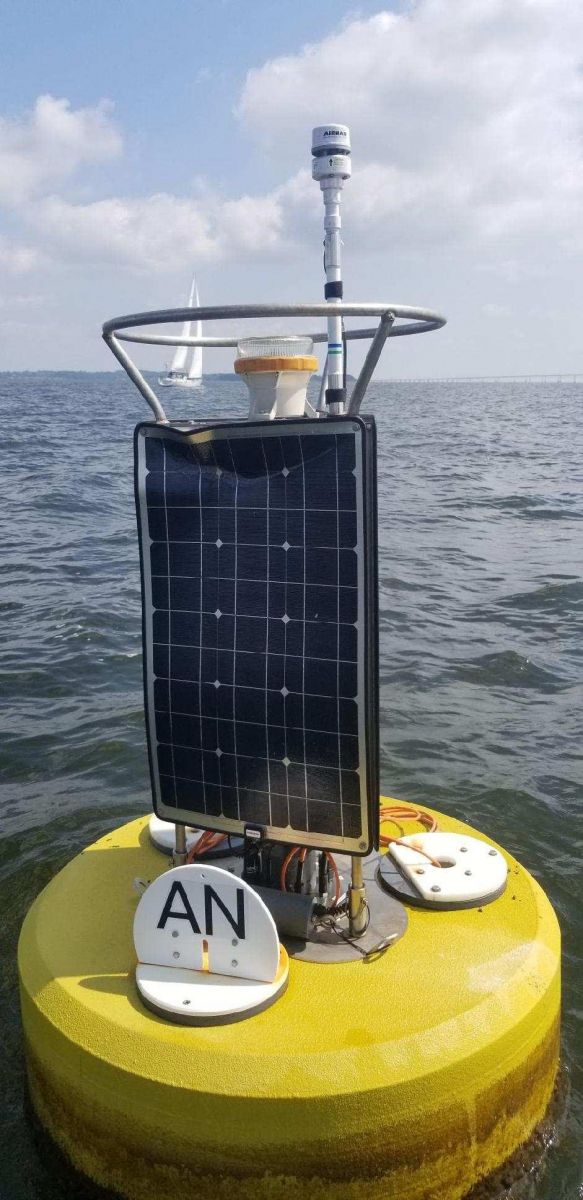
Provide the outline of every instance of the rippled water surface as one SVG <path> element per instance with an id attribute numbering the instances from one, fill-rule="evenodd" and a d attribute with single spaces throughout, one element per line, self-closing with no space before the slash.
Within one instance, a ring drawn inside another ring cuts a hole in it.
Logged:
<path id="1" fill-rule="evenodd" d="M 366 408 L 376 413 L 379 431 L 380 648 L 382 784 L 387 794 L 436 806 L 480 826 L 520 857 L 542 883 L 557 909 L 564 933 L 564 1053 L 573 1084 L 566 1130 L 530 1194 L 538 1200 L 572 1200 L 583 1195 L 579 1162 L 583 1121 L 581 953 L 583 926 L 581 879 L 583 591 L 583 387 L 576 384 L 447 384 L 378 384 L 371 389 Z M 18 929 L 30 901 L 57 870 L 89 840 L 149 807 L 142 709 L 139 577 L 132 490 L 132 429 L 147 410 L 123 375 L 0 375 L 2 427 L 0 602 L 0 692 L 2 708 L 0 847 L 0 898 L 2 910 L 3 1100 L 0 1121 L 0 1197 L 4 1200 L 79 1196 L 77 1185 L 40 1150 L 23 1113 L 23 1079 L 14 955 Z M 228 414 L 244 409 L 245 393 L 239 381 L 212 380 L 188 403 L 192 412 Z"/>

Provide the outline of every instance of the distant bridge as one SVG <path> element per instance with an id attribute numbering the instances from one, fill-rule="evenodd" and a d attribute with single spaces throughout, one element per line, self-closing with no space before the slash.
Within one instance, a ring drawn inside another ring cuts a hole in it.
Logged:
<path id="1" fill-rule="evenodd" d="M 398 383 L 421 382 L 434 382 L 438 383 L 445 382 L 493 382 L 516 381 L 547 382 L 569 382 L 576 383 L 583 382 L 583 373 L 558 373 L 556 374 L 540 374 L 481 376 L 430 377 L 408 378 L 391 378 L 382 382 Z"/>

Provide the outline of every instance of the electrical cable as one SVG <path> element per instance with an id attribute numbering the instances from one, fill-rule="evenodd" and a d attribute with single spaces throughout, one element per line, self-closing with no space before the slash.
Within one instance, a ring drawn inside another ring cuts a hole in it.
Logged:
<path id="1" fill-rule="evenodd" d="M 227 841 L 227 835 L 209 830 L 204 830 L 201 835 L 189 850 L 186 856 L 186 863 L 190 864 L 197 858 L 215 849 L 225 841 Z"/>
<path id="2" fill-rule="evenodd" d="M 308 850 L 299 846 L 295 846 L 290 849 L 282 864 L 280 875 L 280 887 L 283 892 L 287 892 L 287 871 L 290 864 L 296 855 L 300 855 L 300 859 L 302 866 Z M 324 851 L 327 860 L 332 870 L 335 883 L 335 893 L 333 902 L 333 906 L 338 904 L 341 891 L 341 884 L 340 877 L 336 863 L 331 853 Z"/>
<path id="3" fill-rule="evenodd" d="M 303 874 L 303 868 L 307 854 L 307 850 L 304 848 L 299 854 L 297 858 L 296 875 L 294 890 L 296 894 L 300 894 L 302 890 Z"/>
<path id="4" fill-rule="evenodd" d="M 380 823 L 389 822 L 398 825 L 402 821 L 413 820 L 423 825 L 428 832 L 434 832 L 439 828 L 436 819 L 429 813 L 421 809 L 406 805 L 385 805 L 380 808 Z M 435 866 L 441 868 L 442 864 L 430 854 L 419 846 L 403 840 L 404 835 L 396 837 L 380 833 L 380 843 L 383 847 L 393 844 L 403 845 L 414 849 L 430 861 Z"/>

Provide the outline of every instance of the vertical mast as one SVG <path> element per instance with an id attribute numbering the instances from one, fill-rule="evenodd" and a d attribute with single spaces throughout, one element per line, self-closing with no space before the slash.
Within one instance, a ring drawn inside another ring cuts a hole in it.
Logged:
<path id="1" fill-rule="evenodd" d="M 189 379 L 193 379 L 197 380 L 202 379 L 202 347 L 193 347 L 191 364 L 189 371 Z M 200 303 L 198 289 L 195 274 L 193 277 L 189 307 L 196 306 L 198 308 Z M 194 323 L 194 337 L 202 337 L 202 324 L 199 320 Z"/>
<path id="2" fill-rule="evenodd" d="M 328 320 L 328 354 L 327 361 L 328 383 L 325 394 L 326 405 L 330 414 L 344 413 L 346 400 L 344 377 L 344 358 L 342 317 L 332 311 L 334 307 L 342 298 L 343 292 L 341 269 L 341 229 L 340 204 L 342 187 L 351 174 L 350 136 L 348 127 L 334 124 L 314 128 L 312 135 L 312 177 L 320 183 L 325 209 L 324 265 L 326 274 L 325 297 L 332 309 Z"/>
<path id="3" fill-rule="evenodd" d="M 185 372 L 189 349 L 188 345 L 183 345 L 177 347 L 171 366 L 171 372 L 181 373 Z M 186 338 L 190 336 L 191 322 L 188 318 L 184 323 L 181 333 L 182 338 Z M 195 287 L 195 280 L 193 276 L 187 307 L 190 308 L 193 306 L 193 299 Z"/>

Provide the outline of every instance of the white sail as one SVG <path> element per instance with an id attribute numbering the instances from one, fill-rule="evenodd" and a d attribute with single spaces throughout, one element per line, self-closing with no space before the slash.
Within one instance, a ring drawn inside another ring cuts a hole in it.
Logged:
<path id="1" fill-rule="evenodd" d="M 177 346 L 170 368 L 171 373 L 184 373 L 186 369 L 186 364 L 189 350 L 189 346 Z M 183 326 L 181 336 L 186 338 L 190 336 L 191 326 L 191 320 L 186 320 Z M 193 277 L 187 307 L 192 307 L 196 285 L 194 275 Z"/>
<path id="2" fill-rule="evenodd" d="M 202 347 L 198 346 L 193 348 L 191 365 L 188 374 L 190 380 L 202 380 Z M 197 308 L 200 304 L 198 290 L 194 274 L 193 276 L 191 298 L 194 293 L 194 303 Z M 202 324 L 199 320 L 194 323 L 194 337 L 202 337 Z"/>
<path id="3" fill-rule="evenodd" d="M 171 364 L 165 375 L 158 380 L 160 385 L 166 387 L 183 387 L 196 388 L 202 380 L 202 347 L 192 347 L 185 345 L 177 347 Z M 193 325 L 195 330 L 194 336 L 198 337 L 202 336 L 202 323 L 198 321 L 185 320 L 181 333 L 182 338 L 190 338 Z M 199 298 L 195 275 L 193 274 L 188 302 L 188 309 L 199 305 Z M 186 367 L 191 354 L 190 368 Z"/>

